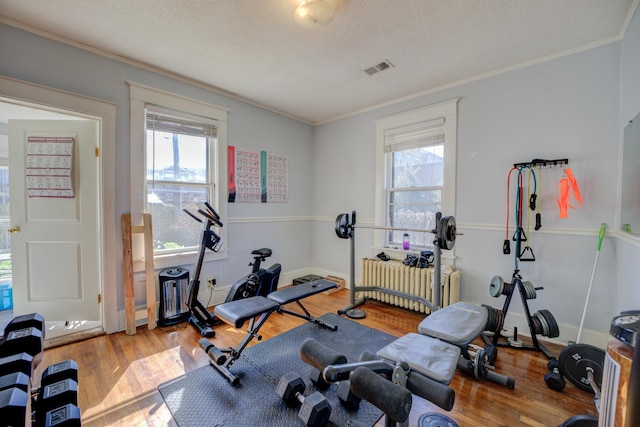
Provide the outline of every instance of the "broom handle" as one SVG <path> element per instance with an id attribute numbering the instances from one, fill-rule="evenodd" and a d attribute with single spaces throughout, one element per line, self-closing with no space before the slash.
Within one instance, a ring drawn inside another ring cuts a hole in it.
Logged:
<path id="1" fill-rule="evenodd" d="M 594 263 L 590 281 L 586 299 L 585 304 L 577 337 L 576 344 L 580 342 L 581 335 L 586 314 L 591 291 L 597 266 L 598 258 L 600 252 L 603 239 L 605 235 L 606 224 L 602 222 L 599 233 L 599 238 L 596 255 Z"/>

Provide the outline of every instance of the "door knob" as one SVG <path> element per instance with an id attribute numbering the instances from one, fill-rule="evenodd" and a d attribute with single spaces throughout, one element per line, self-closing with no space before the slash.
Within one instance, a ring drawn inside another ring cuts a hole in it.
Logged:
<path id="1" fill-rule="evenodd" d="M 19 226 L 14 226 L 8 229 L 8 231 L 9 233 L 16 234 L 20 232 L 21 230 Z"/>

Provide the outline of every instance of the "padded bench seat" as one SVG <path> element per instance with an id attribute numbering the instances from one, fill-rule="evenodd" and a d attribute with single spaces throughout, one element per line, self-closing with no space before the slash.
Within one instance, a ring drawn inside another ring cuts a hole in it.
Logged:
<path id="1" fill-rule="evenodd" d="M 269 313 L 276 310 L 289 303 L 298 301 L 305 298 L 330 289 L 337 287 L 337 284 L 323 279 L 304 283 L 300 285 L 288 287 L 284 289 L 273 292 L 266 297 L 262 296 L 256 296 L 224 303 L 216 306 L 214 309 L 214 314 L 226 323 L 233 325 L 237 328 L 241 328 L 246 321 L 265 313 Z"/>
<path id="2" fill-rule="evenodd" d="M 338 287 L 336 283 L 323 279 L 319 279 L 298 285 L 285 288 L 271 293 L 267 295 L 267 298 L 278 303 L 278 304 L 283 305 L 294 302 L 327 290 Z"/>
<path id="3" fill-rule="evenodd" d="M 445 385 L 449 384 L 455 372 L 461 351 L 459 347 L 431 337 L 415 333 L 408 333 L 379 350 L 376 354 L 381 358 L 395 362 L 406 361 L 411 369 Z"/>
<path id="4" fill-rule="evenodd" d="M 237 300 L 218 305 L 214 309 L 214 314 L 226 323 L 234 325 L 237 328 L 241 328 L 246 321 L 264 313 L 271 312 L 275 310 L 279 307 L 278 303 L 262 296 L 255 296 L 253 297 Z"/>
<path id="5" fill-rule="evenodd" d="M 487 324 L 488 316 L 488 312 L 486 307 L 476 305 L 463 302 L 458 302 L 434 312 L 421 321 L 418 327 L 418 333 L 437 338 L 452 344 L 460 346 L 466 346 L 483 332 Z"/>

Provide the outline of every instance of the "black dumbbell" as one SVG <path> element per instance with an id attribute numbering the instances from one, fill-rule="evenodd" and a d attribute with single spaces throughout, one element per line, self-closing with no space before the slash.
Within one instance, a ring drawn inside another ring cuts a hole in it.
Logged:
<path id="1" fill-rule="evenodd" d="M 17 371 L 15 372 L 6 374 L 0 377 L 0 391 L 15 387 L 20 389 L 30 394 L 30 388 L 31 382 L 29 376 L 22 372 Z"/>
<path id="2" fill-rule="evenodd" d="M 79 409 L 76 405 L 70 404 L 66 404 L 66 405 L 59 407 L 45 413 L 43 421 L 41 425 L 44 427 L 72 427 L 81 426 L 81 414 Z"/>
<path id="3" fill-rule="evenodd" d="M 33 359 L 34 368 L 38 366 L 42 359 L 44 348 L 44 338 L 41 330 L 36 327 L 31 326 L 23 328 L 11 330 L 5 334 L 4 339 L 0 344 L 0 357 L 4 357 L 25 352 L 31 355 Z"/>
<path id="4" fill-rule="evenodd" d="M 77 382 L 68 378 L 42 387 L 37 403 L 37 411 L 42 414 L 59 407 L 68 404 L 78 405 L 78 386 Z"/>
<path id="5" fill-rule="evenodd" d="M 350 381 L 344 380 L 339 383 L 337 389 L 336 393 L 339 400 L 343 407 L 348 410 L 357 410 L 361 401 L 361 398 L 355 395 L 351 390 Z"/>
<path id="6" fill-rule="evenodd" d="M 27 426 L 31 425 L 31 412 L 30 399 L 28 393 L 16 387 L 0 391 L 0 418 L 2 425 L 13 426 Z"/>
<path id="7" fill-rule="evenodd" d="M 294 373 L 289 373 L 282 376 L 275 391 L 288 407 L 294 407 L 300 404 L 301 406 L 297 416 L 304 422 L 306 426 L 315 427 L 327 426 L 331 413 L 331 407 L 328 401 L 320 392 L 316 392 L 310 395 L 305 397 L 304 393 L 306 386 L 301 377 Z"/>
<path id="8" fill-rule="evenodd" d="M 565 386 L 565 382 L 563 377 L 559 369 L 559 363 L 557 359 L 552 359 L 546 364 L 549 371 L 545 374 L 544 379 L 545 382 L 550 389 L 557 391 L 561 391 Z"/>
<path id="9" fill-rule="evenodd" d="M 42 332 L 43 340 L 45 337 L 45 321 L 43 316 L 38 313 L 32 313 L 14 317 L 7 325 L 4 330 L 4 334 L 5 338 L 10 332 L 15 330 L 22 329 L 30 327 L 34 327 Z"/>
<path id="10" fill-rule="evenodd" d="M 34 369 L 33 358 L 30 354 L 24 352 L 0 358 L 0 376 L 20 372 L 30 377 L 32 374 Z"/>
<path id="11" fill-rule="evenodd" d="M 78 383 L 78 365 L 72 358 L 58 363 L 49 365 L 43 372 L 41 376 L 40 387 L 42 388 L 50 384 L 66 379 L 70 379 Z"/>

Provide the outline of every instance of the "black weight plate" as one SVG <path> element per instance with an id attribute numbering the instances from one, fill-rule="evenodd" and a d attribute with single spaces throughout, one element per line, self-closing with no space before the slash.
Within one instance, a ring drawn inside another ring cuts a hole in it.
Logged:
<path id="1" fill-rule="evenodd" d="M 558 360 L 561 373 L 571 382 L 577 387 L 593 393 L 593 389 L 589 383 L 587 373 L 587 367 L 593 368 L 593 374 L 596 385 L 600 388 L 602 380 L 602 374 L 605 356 L 604 350 L 598 348 L 587 344 L 574 344 L 566 347 L 561 351 Z"/>
<path id="2" fill-rule="evenodd" d="M 443 249 L 451 250 L 454 246 L 456 235 L 456 225 L 455 218 L 451 216 L 445 216 L 441 218 L 438 226 L 438 230 L 437 236 L 439 240 L 440 246 Z"/>
<path id="3" fill-rule="evenodd" d="M 349 228 L 349 214 L 344 213 L 337 216 L 335 223 L 335 230 L 336 234 L 339 238 L 346 239 L 350 237 Z"/>
<path id="4" fill-rule="evenodd" d="M 558 427 L 598 427 L 598 417 L 593 415 L 577 415 L 566 420 Z"/>
<path id="5" fill-rule="evenodd" d="M 497 275 L 491 279 L 490 286 L 490 295 L 496 298 L 500 296 L 502 294 L 504 287 L 504 281 L 502 277 Z"/>
<path id="6" fill-rule="evenodd" d="M 421 415 L 418 422 L 418 427 L 459 427 L 455 421 L 443 414 L 431 412 L 432 413 L 426 413 Z"/>
<path id="7" fill-rule="evenodd" d="M 549 333 L 548 337 L 551 338 L 555 338 L 559 336 L 559 327 L 554 317 L 550 311 L 546 310 L 540 310 L 540 312 L 545 319 L 549 328 Z"/>
<path id="8" fill-rule="evenodd" d="M 493 310 L 490 306 L 483 304 L 482 306 L 486 308 L 488 315 L 487 321 L 484 330 L 487 331 L 493 331 L 494 329 L 494 323 Z"/>

